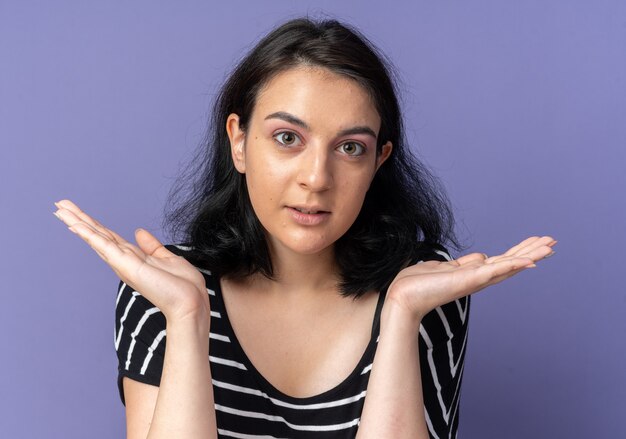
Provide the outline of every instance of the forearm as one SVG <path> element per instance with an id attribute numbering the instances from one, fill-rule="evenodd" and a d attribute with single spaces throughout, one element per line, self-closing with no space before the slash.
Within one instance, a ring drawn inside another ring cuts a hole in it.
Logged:
<path id="1" fill-rule="evenodd" d="M 149 439 L 168 438 L 194 439 L 199 438 L 216 438 L 217 434 L 211 373 L 208 358 L 209 332 L 208 325 L 195 321 L 167 325 L 167 344 L 159 392 L 148 437 Z"/>
<path id="2" fill-rule="evenodd" d="M 370 375 L 365 402 L 357 435 L 357 439 L 374 438 L 398 438 L 429 439 L 425 418 L 419 359 L 419 350 L 418 341 L 420 320 L 393 302 L 386 301 L 381 314 L 381 327 L 378 345 Z"/>

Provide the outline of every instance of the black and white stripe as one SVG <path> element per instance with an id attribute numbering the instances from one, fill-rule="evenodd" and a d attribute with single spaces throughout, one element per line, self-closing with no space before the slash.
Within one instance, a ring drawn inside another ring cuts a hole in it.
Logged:
<path id="1" fill-rule="evenodd" d="M 211 307 L 211 327 L 209 353 L 219 438 L 346 438 L 355 436 L 367 391 L 367 385 L 378 338 L 380 312 L 383 296 L 379 301 L 372 329 L 372 339 L 360 362 L 349 377 L 335 388 L 316 396 L 305 398 L 294 398 L 280 392 L 262 377 L 245 355 L 234 334 L 221 298 L 218 279 L 209 270 L 201 269 L 205 276 Z M 458 427 L 458 410 L 466 344 L 470 301 L 469 296 L 444 305 L 425 316 L 420 327 L 419 346 L 426 419 L 431 439 L 455 439 Z M 116 299 L 116 318 L 114 341 L 118 359 L 118 385 L 121 398 L 124 403 L 122 380 L 124 376 L 148 384 L 159 385 L 165 352 L 166 338 L 165 319 L 162 313 L 138 292 L 121 281 Z M 449 256 L 443 250 L 434 250 L 425 259 L 449 260 Z M 172 251 L 184 257 L 186 249 L 181 246 L 167 246 Z"/>

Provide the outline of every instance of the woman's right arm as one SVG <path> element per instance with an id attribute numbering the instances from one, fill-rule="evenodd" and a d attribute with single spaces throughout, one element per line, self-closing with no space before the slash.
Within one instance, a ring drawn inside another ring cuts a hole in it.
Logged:
<path id="1" fill-rule="evenodd" d="M 217 433 L 211 375 L 208 357 L 210 314 L 210 306 L 203 275 L 183 258 L 172 253 L 147 231 L 139 229 L 136 233 L 137 246 L 131 244 L 87 215 L 69 200 L 63 200 L 56 204 L 59 209 L 55 214 L 94 249 L 122 280 L 159 308 L 166 318 L 167 346 L 164 357 L 162 374 L 159 388 L 124 378 L 123 382 L 126 400 L 128 437 L 132 439 L 139 438 L 216 438 Z"/>
<path id="2" fill-rule="evenodd" d="M 208 359 L 208 327 L 190 321 L 167 325 L 167 348 L 165 352 L 164 363 L 160 386 L 157 387 L 124 378 L 124 392 L 126 401 L 127 435 L 128 439 L 161 438 L 207 438 L 216 437 L 216 427 L 210 369 Z"/>

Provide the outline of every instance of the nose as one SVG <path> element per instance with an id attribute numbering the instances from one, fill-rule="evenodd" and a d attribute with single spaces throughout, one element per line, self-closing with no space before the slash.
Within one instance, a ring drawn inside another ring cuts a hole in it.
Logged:
<path id="1" fill-rule="evenodd" d="M 333 184 L 333 174 L 328 151 L 320 145 L 319 147 L 315 146 L 310 146 L 301 156 L 301 160 L 298 171 L 297 179 L 297 183 L 303 188 L 313 192 L 319 192 L 327 190 L 331 188 Z"/>

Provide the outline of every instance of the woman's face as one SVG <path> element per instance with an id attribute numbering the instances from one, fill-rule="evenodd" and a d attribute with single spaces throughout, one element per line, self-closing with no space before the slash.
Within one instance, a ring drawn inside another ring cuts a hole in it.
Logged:
<path id="1" fill-rule="evenodd" d="M 245 174 L 250 200 L 255 212 L 266 231 L 271 249 L 278 251 L 286 249 L 302 254 L 314 254 L 330 248 L 353 224 L 361 208 L 367 191 L 378 168 L 388 157 L 392 148 L 390 143 L 385 144 L 380 155 L 376 155 L 377 134 L 380 127 L 380 118 L 368 93 L 353 80 L 318 67 L 297 67 L 278 74 L 260 91 L 245 133 L 239 129 L 238 115 L 232 114 L 228 117 L 227 126 L 234 163 L 238 171 Z"/>

